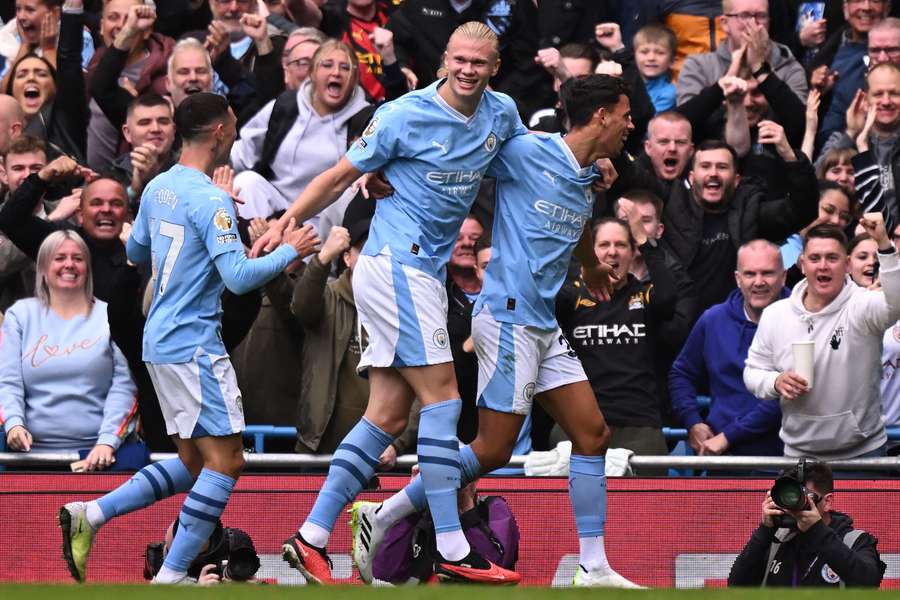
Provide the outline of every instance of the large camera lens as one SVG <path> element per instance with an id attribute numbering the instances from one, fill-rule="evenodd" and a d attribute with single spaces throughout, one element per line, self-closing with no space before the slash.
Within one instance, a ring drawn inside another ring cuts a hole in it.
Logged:
<path id="1" fill-rule="evenodd" d="M 792 477 L 784 476 L 777 478 L 771 490 L 771 496 L 775 504 L 783 509 L 790 510 L 802 510 L 806 505 L 808 500 L 806 490 L 803 483 Z"/>
<path id="2" fill-rule="evenodd" d="M 227 575 L 229 579 L 236 581 L 247 581 L 253 577 L 260 567 L 260 563 L 256 553 L 249 549 L 241 549 L 236 552 L 231 553 L 227 566 Z"/>

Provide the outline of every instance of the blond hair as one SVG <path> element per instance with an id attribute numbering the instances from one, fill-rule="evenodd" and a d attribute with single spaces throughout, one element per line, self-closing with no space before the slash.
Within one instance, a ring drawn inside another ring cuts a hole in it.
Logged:
<path id="1" fill-rule="evenodd" d="M 56 231 L 47 236 L 40 246 L 36 259 L 35 296 L 44 306 L 49 308 L 51 302 L 49 286 L 47 282 L 50 263 L 56 253 L 64 242 L 71 240 L 76 244 L 83 255 L 85 263 L 85 283 L 83 291 L 86 301 L 90 307 L 93 302 L 93 291 L 92 268 L 90 251 L 82 237 L 73 230 L 64 229 Z"/>
<path id="2" fill-rule="evenodd" d="M 677 39 L 673 31 L 669 28 L 663 25 L 652 24 L 643 27 L 633 36 L 633 46 L 636 50 L 640 45 L 651 44 L 657 44 L 667 49 L 672 57 L 675 55 L 677 46 Z"/>
<path id="3" fill-rule="evenodd" d="M 499 40 L 496 34 L 493 30 L 483 23 L 478 21 L 469 21 L 457 27 L 452 34 L 450 39 L 457 36 L 471 40 L 484 41 L 490 42 L 496 54 L 499 55 Z"/>
<path id="4" fill-rule="evenodd" d="M 315 52 L 311 60 L 310 72 L 315 72 L 321 62 L 326 54 L 334 50 L 341 50 L 346 56 L 351 65 L 351 73 L 349 90 L 346 102 L 349 102 L 358 84 L 359 78 L 359 63 L 357 55 L 347 44 L 340 40 L 331 38 L 324 41 Z"/>

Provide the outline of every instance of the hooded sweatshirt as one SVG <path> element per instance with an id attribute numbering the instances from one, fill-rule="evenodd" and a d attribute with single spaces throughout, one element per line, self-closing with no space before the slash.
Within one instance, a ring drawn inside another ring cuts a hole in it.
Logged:
<path id="1" fill-rule="evenodd" d="M 673 409 L 687 429 L 703 421 L 696 400 L 698 394 L 707 389 L 713 400 L 706 422 L 716 434 L 724 433 L 729 442 L 729 454 L 755 456 L 781 456 L 783 451 L 783 445 L 778 436 L 782 413 L 777 403 L 759 399 L 749 392 L 744 384 L 742 374 L 747 354 L 758 326 L 746 317 L 741 290 L 733 290 L 724 303 L 717 304 L 705 311 L 694 327 L 673 366 L 670 375 L 670 390 Z M 787 298 L 790 292 L 783 288 L 781 298 Z"/>
<path id="2" fill-rule="evenodd" d="M 848 276 L 840 293 L 828 306 L 815 313 L 808 311 L 802 303 L 809 283 L 800 281 L 789 298 L 772 304 L 764 311 L 746 362 L 743 379 L 749 390 L 760 398 L 777 399 L 774 382 L 782 372 L 795 370 L 792 349 L 792 342 L 814 341 L 814 379 L 811 391 L 793 401 L 780 400 L 783 417 L 780 435 L 785 444 L 785 456 L 807 456 L 822 460 L 854 458 L 884 446 L 886 439 L 879 384 L 882 374 L 881 359 L 883 332 L 900 318 L 900 263 L 895 252 L 885 254 L 879 253 L 883 291 L 869 291 L 854 284 Z"/>
<path id="3" fill-rule="evenodd" d="M 351 117 L 367 105 L 364 92 L 357 86 L 344 106 L 335 113 L 321 116 L 313 109 L 311 97 L 312 91 L 311 80 L 306 80 L 297 92 L 299 115 L 279 147 L 271 166 L 274 177 L 269 181 L 290 204 L 317 175 L 335 165 L 347 151 L 347 124 Z M 240 130 L 240 139 L 232 147 L 231 162 L 235 170 L 239 172 L 252 169 L 262 154 L 263 144 L 275 102 L 273 99 Z"/>

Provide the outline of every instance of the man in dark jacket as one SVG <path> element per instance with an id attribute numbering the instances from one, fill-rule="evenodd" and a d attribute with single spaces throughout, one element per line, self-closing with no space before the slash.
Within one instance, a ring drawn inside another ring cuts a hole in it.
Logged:
<path id="1" fill-rule="evenodd" d="M 689 430 L 689 445 L 700 455 L 734 454 L 755 456 L 762 455 L 782 456 L 783 445 L 778 436 L 781 422 L 781 411 L 778 403 L 758 399 L 748 392 L 743 381 L 743 368 L 762 310 L 774 301 L 789 296 L 784 287 L 785 273 L 779 248 L 766 240 L 753 240 L 739 248 L 735 275 L 739 289 L 731 292 L 726 301 L 707 310 L 700 318 L 671 369 L 670 390 L 673 407 L 681 422 Z M 702 420 L 696 398 L 701 393 L 708 393 L 714 398 L 708 417 Z"/>
<path id="2" fill-rule="evenodd" d="M 84 187 L 78 212 L 81 226 L 76 228 L 65 222 L 49 222 L 34 216 L 34 210 L 52 184 L 57 184 L 72 178 L 78 178 L 84 171 L 70 157 L 61 156 L 49 163 L 37 173 L 28 176 L 0 211 L 0 228 L 20 250 L 35 259 L 40 245 L 49 234 L 58 229 L 75 229 L 84 239 L 91 253 L 94 284 L 94 295 L 107 302 L 116 287 L 137 276 L 136 270 L 127 264 L 124 246 L 119 238 L 127 215 L 127 197 L 121 183 L 109 178 L 95 179 Z"/>
<path id="3" fill-rule="evenodd" d="M 776 506 L 768 491 L 762 506 L 762 521 L 735 561 L 728 579 L 728 586 L 798 587 L 803 586 L 835 587 L 856 586 L 879 587 L 887 565 L 881 561 L 877 548 L 877 538 L 861 530 L 854 530 L 851 516 L 833 510 L 834 498 L 832 470 L 824 463 L 812 462 L 805 465 L 803 480 L 809 495 L 809 501 L 804 509 L 797 511 L 785 511 Z M 796 528 L 776 528 L 776 517 L 792 516 L 796 521 Z M 786 473 L 798 478 L 799 467 L 795 467 Z"/>
<path id="4" fill-rule="evenodd" d="M 695 282 L 699 297 L 699 309 L 703 310 L 724 300 L 735 286 L 733 275 L 736 266 L 737 249 L 744 243 L 757 237 L 779 242 L 816 218 L 817 204 L 817 187 L 813 168 L 802 154 L 794 160 L 784 162 L 785 196 L 772 198 L 763 187 L 753 183 L 743 183 L 735 168 L 736 158 L 734 150 L 722 141 L 710 140 L 699 145 L 694 156 L 692 169 L 688 178 L 690 189 L 675 185 L 664 210 L 663 222 L 665 226 L 663 237 Z"/>

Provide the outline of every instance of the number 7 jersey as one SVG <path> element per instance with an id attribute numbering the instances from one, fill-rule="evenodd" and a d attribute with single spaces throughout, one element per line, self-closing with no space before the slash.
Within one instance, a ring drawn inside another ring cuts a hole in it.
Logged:
<path id="1" fill-rule="evenodd" d="M 215 258 L 227 252 L 245 252 L 237 231 L 237 222 L 232 200 L 225 192 L 215 186 L 209 177 L 195 169 L 178 164 L 153 179 L 145 188 L 131 234 L 134 242 L 150 248 L 153 278 L 148 285 L 153 286 L 153 296 L 143 335 L 143 360 L 156 364 L 189 362 L 198 352 L 219 355 L 226 355 L 221 336 L 221 298 L 225 285 L 214 263 Z"/>

